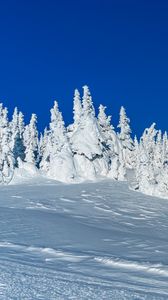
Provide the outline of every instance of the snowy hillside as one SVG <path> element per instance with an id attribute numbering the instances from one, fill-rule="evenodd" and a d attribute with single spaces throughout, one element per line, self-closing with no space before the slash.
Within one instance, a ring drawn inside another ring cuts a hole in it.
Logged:
<path id="1" fill-rule="evenodd" d="M 93 183 L 73 184 L 67 185 L 44 179 L 35 179 L 26 184 L 18 185 L 1 186 L 0 203 L 0 299 L 43 299 L 47 300 L 80 299 L 129 300 L 152 299 L 168 299 L 168 237 L 167 233 L 168 227 L 168 201 L 148 196 L 129 190 L 126 183 L 108 180 Z"/>

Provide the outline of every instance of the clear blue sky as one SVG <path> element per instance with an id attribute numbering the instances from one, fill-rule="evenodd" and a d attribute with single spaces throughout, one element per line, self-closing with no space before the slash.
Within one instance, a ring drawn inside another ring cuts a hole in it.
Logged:
<path id="1" fill-rule="evenodd" d="M 40 130 L 49 122 L 49 111 L 55 99 L 59 101 L 59 105 L 63 113 L 66 124 L 72 120 L 72 101 L 74 88 L 80 88 L 86 83 L 90 88 L 96 108 L 101 102 L 108 107 L 108 113 L 113 115 L 113 124 L 117 124 L 119 108 L 124 105 L 130 118 L 134 133 L 140 134 L 144 128 L 154 121 L 161 130 L 168 130 L 168 10 L 168 0 L 162 0 L 114 0 L 64 0 L 56 1 L 49 0 L 23 1 L 1 0 L 0 5 L 0 99 L 11 111 L 16 105 L 22 110 L 28 120 L 32 111 L 38 114 Z"/>

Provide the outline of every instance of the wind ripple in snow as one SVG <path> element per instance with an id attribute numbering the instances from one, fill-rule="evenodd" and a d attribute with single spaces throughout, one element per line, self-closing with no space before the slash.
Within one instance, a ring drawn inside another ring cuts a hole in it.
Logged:
<path id="1" fill-rule="evenodd" d="M 45 256 L 45 260 L 48 261 L 49 261 L 55 258 L 60 260 L 72 262 L 79 262 L 89 257 L 85 255 L 81 255 L 73 254 L 73 253 L 62 250 L 57 250 L 52 248 L 38 247 L 22 245 L 14 244 L 13 243 L 1 242 L 0 244 L 0 248 L 4 248 L 7 250 L 8 249 L 16 251 L 20 251 L 29 253 L 33 253 L 35 255 L 41 255 Z"/>
<path id="2" fill-rule="evenodd" d="M 166 270 L 164 265 L 164 270 L 162 264 L 153 264 L 153 265 L 149 263 L 143 264 L 145 263 L 141 263 L 129 261 L 124 260 L 107 258 L 95 257 L 95 260 L 100 263 L 104 264 L 111 267 L 125 269 L 133 271 L 140 271 L 147 272 L 151 273 L 155 275 L 159 275 L 168 277 L 168 266 Z"/>

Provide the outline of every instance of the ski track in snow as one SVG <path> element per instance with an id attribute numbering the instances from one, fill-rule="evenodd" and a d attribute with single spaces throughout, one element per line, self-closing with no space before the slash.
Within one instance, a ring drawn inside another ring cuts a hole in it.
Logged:
<path id="1" fill-rule="evenodd" d="M 136 300 L 145 299 L 168 299 L 168 237 L 167 233 L 168 225 L 168 201 L 147 196 L 128 190 L 127 184 L 105 180 L 101 182 L 69 185 L 42 182 L 35 184 L 28 184 L 16 186 L 1 187 L 0 204 L 0 299 L 115 299 L 119 300 L 126 299 Z"/>

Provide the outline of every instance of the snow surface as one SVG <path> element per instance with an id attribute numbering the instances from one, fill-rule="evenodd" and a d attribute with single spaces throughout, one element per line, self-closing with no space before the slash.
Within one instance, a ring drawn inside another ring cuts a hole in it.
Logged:
<path id="1" fill-rule="evenodd" d="M 75 184 L 71 185 L 58 183 L 54 181 L 35 178 L 22 185 L 1 186 L 0 203 L 0 299 L 43 299 L 47 300 L 54 299 L 111 299 L 118 300 L 127 299 L 131 300 L 150 299 L 168 299 L 168 201 L 148 196 L 129 190 L 126 183 L 116 182 L 108 180 L 92 183 Z"/>

